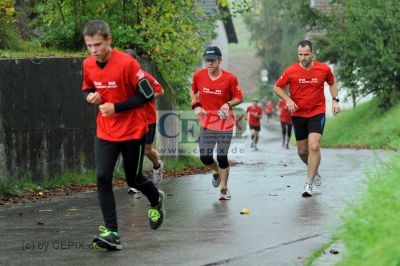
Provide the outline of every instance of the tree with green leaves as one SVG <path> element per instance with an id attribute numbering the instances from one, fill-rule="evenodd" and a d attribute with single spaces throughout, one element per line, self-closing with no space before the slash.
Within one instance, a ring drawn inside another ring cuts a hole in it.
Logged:
<path id="1" fill-rule="evenodd" d="M 306 32 L 305 27 L 301 25 L 299 20 L 287 11 L 287 1 L 271 0 L 255 0 L 253 3 L 253 13 L 244 15 L 244 20 L 251 33 L 251 41 L 255 46 L 257 50 L 257 56 L 262 58 L 262 62 L 261 69 L 268 69 L 268 79 L 270 84 L 264 84 L 259 88 L 261 93 L 260 97 L 265 96 L 271 98 L 275 96 L 270 85 L 276 81 L 287 66 L 295 62 L 296 58 L 294 52 L 298 41 L 304 38 Z M 293 5 L 301 0 L 291 1 Z"/>
<path id="2" fill-rule="evenodd" d="M 94 19 L 104 19 L 110 26 L 114 39 L 113 43 L 116 47 L 123 48 L 127 46 L 135 50 L 138 55 L 149 60 L 156 65 L 158 70 L 174 93 L 181 91 L 187 94 L 188 81 L 194 67 L 198 64 L 207 42 L 215 38 L 216 19 L 222 19 L 225 14 L 205 14 L 205 10 L 199 7 L 196 0 L 105 0 L 39 0 L 35 6 L 34 19 L 31 24 L 35 31 L 41 33 L 39 37 L 43 46 L 69 50 L 84 50 L 84 45 L 81 34 L 83 27 L 87 21 Z M 227 8 L 228 0 L 217 0 L 222 9 Z M 235 3 L 245 3 L 249 0 L 235 0 Z"/>
<path id="3" fill-rule="evenodd" d="M 9 40 L 13 26 L 12 24 L 15 20 L 14 16 L 15 14 L 15 0 L 2 0 L 0 3 L 0 48 L 7 48 L 11 45 L 10 44 Z"/>
<path id="4" fill-rule="evenodd" d="M 318 18 L 319 25 L 327 30 L 327 35 L 317 38 L 318 55 L 320 59 L 339 64 L 338 73 L 339 79 L 347 89 L 355 104 L 357 98 L 372 94 L 378 96 L 381 102 L 380 106 L 384 109 L 388 109 L 398 100 L 400 93 L 400 2 L 396 0 L 335 0 L 332 11 Z"/>

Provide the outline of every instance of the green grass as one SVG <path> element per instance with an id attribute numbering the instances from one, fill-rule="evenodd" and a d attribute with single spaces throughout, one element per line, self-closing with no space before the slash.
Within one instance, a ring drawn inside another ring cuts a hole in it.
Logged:
<path id="1" fill-rule="evenodd" d="M 388 163 L 384 163 L 376 170 L 369 174 L 366 190 L 362 195 L 357 203 L 350 205 L 344 215 L 344 226 L 336 233 L 337 238 L 344 241 L 347 250 L 343 259 L 338 265 L 400 265 L 400 225 L 399 221 L 400 213 L 400 155 L 398 154 Z"/>
<path id="2" fill-rule="evenodd" d="M 72 185 L 85 184 L 92 184 L 96 182 L 96 178 L 95 173 L 94 171 L 90 171 L 84 174 L 79 174 L 72 172 L 68 172 L 64 173 L 42 183 L 41 186 L 44 189 L 48 189 L 62 187 L 67 187 Z"/>
<path id="3" fill-rule="evenodd" d="M 188 167 L 202 167 L 203 165 L 199 158 L 194 156 L 179 156 L 177 159 L 167 160 L 165 164 L 165 170 L 169 171 L 172 170 L 182 170 Z"/>
<path id="4" fill-rule="evenodd" d="M 85 174 L 79 174 L 72 172 L 68 172 L 58 175 L 51 179 L 40 183 L 33 183 L 30 175 L 26 175 L 19 180 L 0 180 L 0 196 L 2 197 L 19 196 L 31 192 L 54 188 L 67 187 L 78 184 L 91 184 L 96 182 L 96 179 L 94 171 L 91 171 Z"/>
<path id="5" fill-rule="evenodd" d="M 90 171 L 85 174 L 80 174 L 72 172 L 68 172 L 58 175 L 53 178 L 40 183 L 33 183 L 30 175 L 26 175 L 19 180 L 0 180 L 0 197 L 9 197 L 20 196 L 31 192 L 40 191 L 48 189 L 69 187 L 73 185 L 93 184 L 96 183 L 95 171 Z M 176 159 L 165 159 L 165 170 L 169 171 L 174 170 L 176 171 L 183 170 L 188 167 L 201 167 L 203 166 L 199 158 L 192 156 L 180 156 Z M 114 178 L 119 179 L 124 178 L 124 172 L 121 166 L 117 166 L 114 172 Z"/>
<path id="6" fill-rule="evenodd" d="M 16 59 L 27 58 L 48 57 L 83 57 L 87 56 L 87 53 L 72 52 L 55 50 L 55 49 L 36 48 L 32 47 L 31 48 L 27 47 L 22 50 L 1 50 L 0 48 L 0 58 L 7 58 Z"/>
<path id="7" fill-rule="evenodd" d="M 40 186 L 34 184 L 29 177 L 30 176 L 24 176 L 24 177 L 17 181 L 4 180 L 0 180 L 0 197 L 4 197 L 15 196 L 21 195 L 30 191 L 34 191 L 38 189 L 39 187 Z"/>
<path id="8" fill-rule="evenodd" d="M 323 245 L 317 250 L 309 257 L 304 261 L 304 264 L 307 266 L 311 266 L 316 259 L 320 257 L 323 252 L 331 245 L 335 242 L 333 239 L 331 241 Z"/>
<path id="9" fill-rule="evenodd" d="M 323 146 L 333 147 L 336 146 L 344 146 L 361 147 L 365 146 L 371 148 L 381 148 L 398 149 L 400 146 L 400 125 L 399 121 L 400 113 L 400 104 L 395 105 L 392 109 L 384 113 L 378 110 L 378 99 L 374 99 L 366 103 L 361 104 L 353 110 L 344 111 L 336 117 L 327 120 L 326 126 L 322 143 Z"/>
<path id="10" fill-rule="evenodd" d="M 38 40 L 33 40 L 29 41 L 23 40 L 18 36 L 16 34 L 16 30 L 11 32 L 7 32 L 3 38 L 7 39 L 7 43 L 6 47 L 9 46 L 9 49 L 0 49 L 0 58 L 17 58 L 15 59 L 24 58 L 47 57 L 82 57 L 87 56 L 88 53 L 85 51 L 80 52 L 72 51 L 62 51 L 50 48 L 42 47 Z"/>

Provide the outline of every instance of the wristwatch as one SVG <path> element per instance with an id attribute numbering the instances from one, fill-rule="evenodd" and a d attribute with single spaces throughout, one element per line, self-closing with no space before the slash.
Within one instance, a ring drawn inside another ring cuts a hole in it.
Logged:
<path id="1" fill-rule="evenodd" d="M 339 97 L 338 96 L 334 96 L 333 98 L 332 96 L 332 100 L 336 100 L 334 101 L 339 102 Z"/>

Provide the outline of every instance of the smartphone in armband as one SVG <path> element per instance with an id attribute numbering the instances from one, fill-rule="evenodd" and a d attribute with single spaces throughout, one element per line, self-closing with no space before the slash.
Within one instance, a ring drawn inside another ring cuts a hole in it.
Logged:
<path id="1" fill-rule="evenodd" d="M 154 95 L 154 90 L 150 83 L 148 79 L 144 78 L 138 82 L 138 87 L 139 91 L 147 100 L 151 99 Z"/>

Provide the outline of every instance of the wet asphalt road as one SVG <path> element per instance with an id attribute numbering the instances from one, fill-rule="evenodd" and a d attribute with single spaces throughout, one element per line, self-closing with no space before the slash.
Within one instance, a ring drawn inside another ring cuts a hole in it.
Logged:
<path id="1" fill-rule="evenodd" d="M 159 185 L 168 195 L 166 204 L 167 216 L 161 228 L 156 231 L 150 230 L 146 216 L 148 205 L 144 196 L 128 196 L 126 188 L 115 188 L 120 231 L 122 238 L 123 250 L 118 252 L 103 252 L 90 249 L 89 245 L 102 221 L 95 191 L 10 207 L 0 207 L 0 265 L 275 265 L 302 265 L 304 259 L 329 240 L 332 233 L 340 221 L 340 213 L 345 206 L 345 202 L 355 199 L 366 177 L 364 168 L 375 165 L 376 158 L 384 156 L 382 152 L 366 150 L 345 150 L 323 149 L 320 170 L 322 177 L 322 187 L 316 188 L 313 198 L 300 198 L 306 175 L 306 168 L 298 157 L 294 147 L 288 150 L 281 148 L 279 128 L 277 124 L 270 130 L 262 129 L 259 151 L 251 151 L 248 139 L 240 140 L 235 145 L 246 148 L 244 153 L 230 156 L 238 165 L 231 168 L 230 189 L 233 200 L 224 202 L 218 201 L 219 191 L 211 185 L 211 174 L 203 174 L 165 180 Z M 250 209 L 250 214 L 241 216 L 240 212 L 243 207 Z"/>

